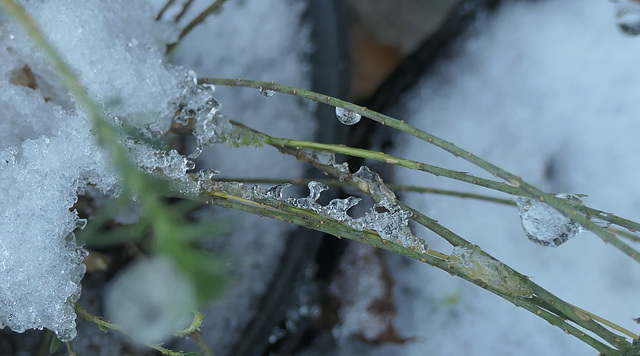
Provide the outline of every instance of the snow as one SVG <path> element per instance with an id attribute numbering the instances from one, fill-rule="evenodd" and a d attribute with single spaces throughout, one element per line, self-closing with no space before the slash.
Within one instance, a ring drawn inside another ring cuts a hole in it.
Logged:
<path id="1" fill-rule="evenodd" d="M 119 192 L 119 182 L 109 160 L 98 144 L 84 112 L 67 93 L 46 59 L 32 44 L 18 24 L 3 17 L 0 30 L 0 122 L 2 126 L 0 154 L 4 160 L 0 169 L 0 210 L 5 218 L 0 231 L 2 255 L 0 274 L 0 327 L 8 326 L 18 332 L 33 328 L 54 330 L 61 341 L 72 340 L 76 336 L 74 304 L 80 294 L 80 281 L 86 271 L 82 261 L 87 252 L 75 243 L 73 231 L 84 226 L 87 220 L 79 219 L 73 205 L 89 184 L 101 193 L 113 196 Z M 81 82 L 105 109 L 114 122 L 143 129 L 146 136 L 166 130 L 171 122 L 175 104 L 184 90 L 186 70 L 163 63 L 164 42 L 176 34 L 174 29 L 154 21 L 148 8 L 139 3 L 66 0 L 24 2 L 29 13 L 76 72 Z M 131 151 L 141 150 L 142 154 L 133 158 L 148 171 L 171 167 L 175 175 L 184 175 L 186 164 L 184 158 L 153 152 L 146 144 L 130 142 L 127 146 Z"/>
<path id="2" fill-rule="evenodd" d="M 636 67 L 640 53 L 640 39 L 626 36 L 616 27 L 613 4 L 600 0 L 579 1 L 556 0 L 552 1 L 506 1 L 496 14 L 488 16 L 474 27 L 452 57 L 440 64 L 435 73 L 422 81 L 393 112 L 394 116 L 458 145 L 550 192 L 589 194 L 583 200 L 585 204 L 637 220 L 640 203 L 638 169 L 634 163 L 640 150 L 637 94 L 640 90 L 640 74 Z M 375 349 L 346 337 L 339 339 L 339 354 L 346 355 L 515 355 L 540 355 L 594 354 L 593 349 L 539 318 L 474 285 L 434 268 L 396 256 L 388 256 L 389 269 L 395 281 L 394 300 L 398 313 L 393 324 L 401 336 L 413 339 L 400 345 L 386 344 Z M 631 319 L 638 316 L 637 296 L 640 291 L 640 265 L 586 231 L 555 249 L 532 243 L 527 239 L 515 208 L 483 202 L 431 195 L 405 194 L 401 199 L 472 242 L 565 300 L 637 333 L 638 325 Z M 459 159 L 406 135 L 396 135 L 396 155 L 491 178 L 488 174 Z M 397 168 L 393 182 L 490 194 L 486 189 Z M 431 248 L 449 253 L 452 249 L 438 237 L 423 229 L 413 229 L 417 236 L 425 237 Z"/>

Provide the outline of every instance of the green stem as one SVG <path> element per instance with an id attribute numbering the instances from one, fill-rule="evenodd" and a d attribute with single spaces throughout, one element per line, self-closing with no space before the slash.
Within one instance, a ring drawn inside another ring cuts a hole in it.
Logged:
<path id="1" fill-rule="evenodd" d="M 202 356 L 214 356 L 214 354 L 207 344 L 199 330 L 195 330 L 191 335 L 200 350 Z"/>
<path id="2" fill-rule="evenodd" d="M 217 0 L 203 11 L 186 26 L 181 32 L 176 42 L 168 45 L 166 51 L 167 54 L 171 53 L 185 36 L 192 30 L 206 19 L 209 15 L 213 13 L 221 7 L 227 0 Z"/>
<path id="3" fill-rule="evenodd" d="M 480 194 L 435 188 L 404 185 L 390 183 L 385 185 L 394 192 L 412 192 L 419 193 L 440 195 L 478 200 L 483 201 L 491 202 L 504 205 L 516 206 L 515 200 L 499 198 Z M 293 185 L 306 185 L 313 180 L 330 186 L 342 188 L 353 187 L 352 184 L 334 179 L 315 179 L 305 178 L 283 179 L 261 178 L 245 178 L 238 177 L 234 178 L 214 178 L 213 181 L 226 182 L 241 182 L 249 184 L 280 184 L 289 183 Z"/>
<path id="4" fill-rule="evenodd" d="M 604 344 L 564 321 L 567 319 L 594 333 L 621 350 L 626 350 L 631 346 L 625 339 L 610 332 L 595 322 L 595 319 L 587 321 L 579 319 L 585 315 L 575 313 L 576 308 L 556 297 L 506 265 L 501 264 L 504 273 L 511 276 L 527 290 L 533 291 L 534 297 L 528 298 L 489 286 L 456 268 L 451 269 L 452 265 L 447 260 L 447 255 L 431 250 L 426 254 L 422 254 L 395 243 L 386 243 L 376 234 L 370 231 L 358 231 L 325 217 L 319 217 L 313 212 L 288 206 L 282 202 L 263 199 L 256 201 L 249 200 L 219 191 L 214 190 L 208 193 L 212 204 L 265 216 L 295 224 L 334 235 L 340 238 L 344 237 L 416 259 L 434 266 L 472 282 L 513 303 L 526 309 L 559 327 L 566 332 L 582 340 L 599 351 L 609 355 L 620 355 L 619 351 L 612 349 Z M 471 248 L 487 258 L 494 258 L 470 243 L 466 248 Z M 605 324 L 618 330 L 625 330 L 615 324 L 607 321 Z M 556 310 L 557 315 L 553 314 L 551 310 Z M 516 289 L 517 285 L 508 288 Z"/>
<path id="5" fill-rule="evenodd" d="M 467 161 L 504 180 L 521 191 L 515 195 L 525 195 L 542 201 L 554 208 L 566 216 L 575 220 L 585 228 L 591 231 L 601 238 L 605 243 L 609 243 L 636 261 L 640 263 L 640 253 L 620 240 L 612 233 L 592 222 L 564 199 L 557 198 L 550 194 L 546 193 L 526 182 L 520 177 L 512 174 L 447 141 L 388 116 L 336 98 L 302 89 L 268 82 L 239 79 L 209 78 L 200 78 L 198 82 L 208 84 L 247 87 L 258 89 L 269 90 L 302 97 L 329 105 L 346 109 L 384 125 L 391 127 L 399 131 L 412 135 Z"/>

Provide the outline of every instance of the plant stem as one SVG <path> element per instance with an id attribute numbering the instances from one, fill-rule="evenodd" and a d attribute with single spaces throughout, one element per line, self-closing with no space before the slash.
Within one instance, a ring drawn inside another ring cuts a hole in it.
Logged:
<path id="1" fill-rule="evenodd" d="M 458 147 L 452 143 L 409 125 L 402 121 L 351 103 L 329 96 L 298 88 L 268 82 L 239 79 L 209 78 L 200 78 L 197 82 L 209 84 L 256 88 L 257 89 L 270 90 L 301 97 L 329 105 L 346 109 L 384 125 L 391 127 L 399 131 L 412 135 L 467 161 L 497 177 L 501 178 L 520 191 L 517 195 L 529 196 L 544 202 L 599 236 L 605 243 L 609 243 L 637 262 L 640 262 L 640 253 L 616 237 L 616 235 L 592 222 L 577 209 L 570 204 L 567 204 L 567 200 L 558 198 L 541 190 L 526 182 L 520 177 L 512 174 L 476 156 L 470 152 Z M 597 217 L 607 221 L 606 217 Z"/>
<path id="2" fill-rule="evenodd" d="M 166 51 L 167 54 L 171 53 L 176 47 L 183 38 L 192 30 L 206 19 L 209 15 L 213 13 L 221 7 L 227 0 L 217 0 L 213 3 L 203 11 L 186 26 L 181 32 L 176 42 L 168 45 Z"/>
<path id="3" fill-rule="evenodd" d="M 504 205 L 516 206 L 515 200 L 499 198 L 480 194 L 435 188 L 404 185 L 390 183 L 385 185 L 391 190 L 397 192 L 411 192 L 429 194 L 442 195 L 454 197 L 465 198 L 496 203 Z M 304 178 L 284 179 L 262 178 L 246 178 L 236 177 L 234 178 L 214 178 L 213 181 L 226 182 L 241 182 L 249 184 L 281 184 L 288 183 L 294 185 L 306 185 L 313 180 L 330 186 L 343 188 L 352 187 L 354 185 L 334 179 L 316 179 Z"/>
<path id="4" fill-rule="evenodd" d="M 201 332 L 199 330 L 195 330 L 191 335 L 195 341 L 197 345 L 201 352 L 201 356 L 214 356 L 214 354 L 206 343 L 206 342 L 202 336 Z"/>

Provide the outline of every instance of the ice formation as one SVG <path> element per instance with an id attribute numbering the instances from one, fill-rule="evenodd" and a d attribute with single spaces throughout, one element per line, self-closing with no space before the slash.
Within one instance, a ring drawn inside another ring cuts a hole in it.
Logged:
<path id="1" fill-rule="evenodd" d="M 82 260 L 86 253 L 75 241 L 73 231 L 87 222 L 78 218 L 73 205 L 89 185 L 109 197 L 120 192 L 118 176 L 96 140 L 89 121 L 82 110 L 68 93 L 42 53 L 35 47 L 17 23 L 3 16 L 0 28 L 0 154 L 2 160 L 0 171 L 0 210 L 5 218 L 0 229 L 0 327 L 8 326 L 15 331 L 47 328 L 55 332 L 61 341 L 69 341 L 76 336 L 73 303 L 80 295 L 80 282 L 85 270 Z M 163 60 L 165 44 L 175 38 L 177 28 L 153 20 L 152 12 L 141 2 L 115 1 L 51 0 L 23 2 L 28 12 L 73 69 L 88 92 L 98 101 L 115 124 L 141 131 L 141 136 L 156 137 L 169 128 L 178 105 L 193 95 L 184 91 L 192 88 L 192 84 L 184 80 L 190 76 L 184 69 L 167 65 Z M 132 160 L 148 173 L 157 173 L 183 183 L 178 189 L 188 191 L 198 188 L 184 181 L 186 172 L 193 164 L 173 151 L 167 152 L 151 145 L 145 139 L 122 137 L 122 141 L 132 155 Z"/>
<path id="2" fill-rule="evenodd" d="M 485 287 L 489 287 L 514 296 L 524 297 L 528 298 L 533 297 L 534 292 L 521 281 L 520 278 L 505 265 L 499 261 L 469 248 L 455 247 L 447 260 L 451 264 L 451 268 L 456 268 L 473 281 L 481 284 Z"/>
<path id="3" fill-rule="evenodd" d="M 340 122 L 346 125 L 353 125 L 357 123 L 361 120 L 361 115 L 357 113 L 355 113 L 351 110 L 345 109 L 340 107 L 336 107 L 335 110 L 336 116 Z"/>
<path id="4" fill-rule="evenodd" d="M 546 246 L 556 247 L 583 231 L 583 228 L 576 221 L 565 216 L 554 208 L 545 203 L 533 198 L 525 197 L 518 197 L 516 200 L 521 220 L 522 226 L 527 236 L 531 241 Z M 555 197 L 568 200 L 579 201 L 579 197 L 569 194 L 556 194 Z"/>
<path id="5" fill-rule="evenodd" d="M 330 188 L 326 184 L 315 181 L 308 182 L 309 196 L 300 198 L 290 197 L 283 199 L 283 191 L 289 184 L 277 185 L 264 189 L 257 185 L 248 186 L 238 182 L 220 182 L 206 188 L 218 190 L 247 199 L 258 199 L 265 198 L 280 201 L 297 208 L 309 210 L 341 222 L 359 231 L 370 230 L 376 231 L 383 240 L 394 242 L 422 253 L 427 253 L 428 245 L 424 240 L 413 235 L 409 227 L 409 219 L 412 213 L 402 210 L 398 204 L 386 198 L 377 203 L 362 217 L 354 219 L 347 214 L 348 210 L 359 203 L 361 199 L 353 196 L 343 199 L 336 198 L 324 206 L 317 202 L 322 192 Z M 369 173 L 377 175 L 364 167 Z"/>

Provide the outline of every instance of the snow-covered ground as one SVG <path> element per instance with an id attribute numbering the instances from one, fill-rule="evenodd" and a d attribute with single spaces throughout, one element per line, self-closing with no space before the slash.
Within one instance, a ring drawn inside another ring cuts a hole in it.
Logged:
<path id="1" fill-rule="evenodd" d="M 589 194 L 583 200 L 587 205 L 637 220 L 640 215 L 640 170 L 636 165 L 640 149 L 639 131 L 640 94 L 640 39 L 623 34 L 616 25 L 614 4 L 603 0 L 549 0 L 545 1 L 506 1 L 496 13 L 478 21 L 450 58 L 440 63 L 433 74 L 423 79 L 393 112 L 393 116 L 454 143 L 550 192 Z M 389 254 L 386 261 L 394 282 L 393 299 L 397 312 L 392 324 L 400 336 L 411 339 L 401 345 L 385 344 L 376 347 L 355 341 L 342 328 L 339 349 L 341 355 L 595 355 L 595 350 L 539 318 L 474 285 L 424 264 Z M 404 200 L 565 300 L 636 332 L 640 327 L 631 319 L 640 316 L 637 299 L 640 289 L 640 266 L 587 231 L 556 248 L 530 243 L 522 230 L 517 209 L 484 202 L 432 195 L 405 194 Z M 393 154 L 490 178 L 488 174 L 453 156 L 407 135 L 396 135 Z M 393 175 L 397 183 L 491 194 L 489 190 L 400 168 Z M 433 233 L 415 228 L 418 236 L 425 237 L 434 249 L 449 253 L 452 249 Z"/>

